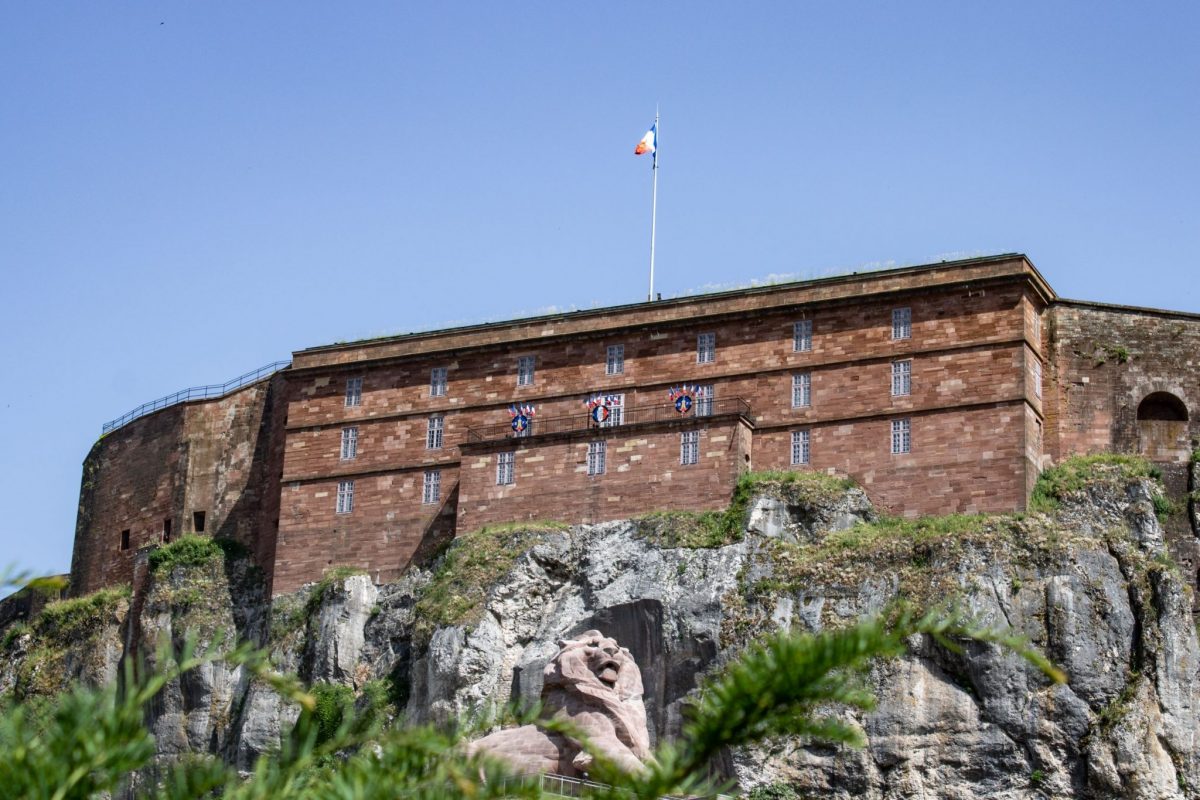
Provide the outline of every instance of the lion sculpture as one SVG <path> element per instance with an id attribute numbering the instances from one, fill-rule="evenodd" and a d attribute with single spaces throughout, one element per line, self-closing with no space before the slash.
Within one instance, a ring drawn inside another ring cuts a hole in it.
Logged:
<path id="1" fill-rule="evenodd" d="M 640 672 L 629 651 L 593 629 L 574 639 L 560 640 L 558 652 L 545 668 L 542 695 L 543 713 L 569 722 L 584 735 L 593 749 L 626 772 L 638 772 L 651 757 Z M 593 759 L 576 740 L 558 733 L 545 731 L 535 724 L 496 732 L 473 742 L 469 751 L 487 753 L 506 762 L 519 773 L 550 773 L 574 777 L 586 777 Z"/>

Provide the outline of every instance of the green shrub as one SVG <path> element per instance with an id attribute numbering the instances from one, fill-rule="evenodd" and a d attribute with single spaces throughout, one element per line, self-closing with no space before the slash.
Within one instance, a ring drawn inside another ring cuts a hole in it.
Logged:
<path id="1" fill-rule="evenodd" d="M 88 634 L 99 625 L 103 617 L 115 609 L 118 602 L 129 597 L 130 589 L 127 585 L 102 589 L 85 596 L 48 603 L 39 614 L 31 620 L 30 627 L 37 636 L 64 641 Z"/>
<path id="2" fill-rule="evenodd" d="M 1144 478 L 1161 479 L 1161 470 L 1140 456 L 1113 454 L 1101 454 L 1089 456 L 1073 456 L 1042 472 L 1035 485 L 1029 504 L 1030 511 L 1050 512 L 1057 509 L 1063 499 L 1081 490 L 1091 482 L 1114 475 L 1124 479 Z"/>
<path id="3" fill-rule="evenodd" d="M 312 712 L 317 731 L 317 743 L 322 744 L 335 738 L 342 726 L 352 712 L 354 705 L 354 692 L 350 687 L 339 684 L 318 683 L 309 688 L 315 702 Z"/>
<path id="4" fill-rule="evenodd" d="M 478 619 L 489 587 L 510 570 L 518 557 L 543 539 L 547 533 L 566 529 L 565 524 L 531 522 L 487 527 L 458 536 L 447 550 L 436 567 L 431 581 L 422 591 L 415 608 L 414 638 L 420 643 L 426 642 L 438 626 L 471 624 Z"/>
<path id="5" fill-rule="evenodd" d="M 245 558 L 249 551 L 240 543 L 229 539 L 217 538 L 187 534 L 170 543 L 151 551 L 148 558 L 151 570 L 157 574 L 165 574 L 177 567 L 195 567 L 214 563 L 227 559 Z"/>
<path id="6" fill-rule="evenodd" d="M 640 534 L 665 546 L 695 549 L 721 547 L 742 540 L 750 500 L 773 489 L 793 503 L 815 505 L 831 502 L 856 484 L 852 480 L 812 471 L 759 471 L 740 474 L 727 509 L 719 511 L 695 512 L 655 512 L 638 517 Z"/>
<path id="7" fill-rule="evenodd" d="M 800 800 L 800 796 L 789 785 L 781 783 L 773 783 L 768 785 L 755 788 L 747 795 L 747 800 Z"/>

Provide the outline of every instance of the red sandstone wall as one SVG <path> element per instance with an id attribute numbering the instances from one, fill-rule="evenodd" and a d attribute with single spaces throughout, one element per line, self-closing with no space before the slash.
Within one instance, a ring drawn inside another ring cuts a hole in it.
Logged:
<path id="1" fill-rule="evenodd" d="M 271 419 L 263 413 L 283 380 L 278 377 L 243 388 L 221 399 L 178 405 L 135 420 L 99 440 L 85 461 L 71 575 L 71 594 L 83 594 L 107 585 L 131 582 L 137 550 L 162 544 L 165 520 L 170 520 L 172 539 L 192 531 L 193 511 L 205 511 L 205 534 L 238 540 L 252 549 L 268 573 L 271 565 L 270 538 L 259 537 L 259 522 L 265 497 L 271 493 L 270 475 L 278 473 L 278 462 L 271 464 Z M 121 550 L 121 531 L 130 529 L 130 548 Z"/>
<path id="2" fill-rule="evenodd" d="M 855 479 L 881 511 L 912 517 L 927 514 L 991 512 L 1009 511 L 1024 507 L 1028 481 L 1025 459 L 1025 406 L 1017 402 L 962 411 L 911 414 L 912 452 L 900 455 L 891 454 L 890 416 L 847 424 L 836 423 L 794 426 L 810 430 L 811 469 L 848 475 Z M 753 461 L 755 469 L 790 469 L 790 429 L 755 433 Z"/>
<path id="3" fill-rule="evenodd" d="M 1179 441 L 1168 458 L 1182 461 L 1200 435 L 1200 322 L 1200 316 L 1089 304 L 1063 302 L 1048 311 L 1048 327 L 1051 334 L 1048 376 L 1048 416 L 1054 433 L 1048 439 L 1048 450 L 1057 460 L 1074 453 L 1138 452 L 1140 448 L 1136 410 L 1141 401 L 1152 392 L 1171 392 L 1187 406 L 1190 422 L 1180 428 Z M 1123 364 L 1121 350 L 1128 354 Z"/>
<path id="4" fill-rule="evenodd" d="M 424 469 L 404 469 L 354 478 L 354 509 L 348 514 L 336 514 L 338 479 L 285 482 L 282 491 L 273 590 L 276 594 L 289 592 L 317 579 L 332 566 L 352 566 L 367 569 L 376 582 L 394 581 L 426 542 L 444 540 L 453 529 L 458 502 L 457 492 L 458 470 L 454 467 L 442 467 L 440 502 L 430 505 L 422 503 Z"/>
<path id="5" fill-rule="evenodd" d="M 626 518 L 652 511 L 720 509 L 728 505 L 736 478 L 745 465 L 747 426 L 735 417 L 724 416 L 706 420 L 692 420 L 622 428 L 611 428 L 573 435 L 511 440 L 507 443 L 467 447 L 461 473 L 458 523 L 460 530 L 474 530 L 488 524 L 527 520 L 553 520 L 567 522 L 596 522 Z M 587 475 L 587 443 L 599 440 L 606 441 L 606 473 L 594 476 Z M 689 465 L 680 464 L 681 431 L 699 431 L 698 463 Z M 514 452 L 514 484 L 503 486 L 496 485 L 497 452 Z"/>

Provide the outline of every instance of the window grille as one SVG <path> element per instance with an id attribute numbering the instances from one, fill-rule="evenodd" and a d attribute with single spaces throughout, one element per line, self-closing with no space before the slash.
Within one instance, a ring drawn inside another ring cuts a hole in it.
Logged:
<path id="1" fill-rule="evenodd" d="M 515 454 L 511 452 L 499 453 L 497 459 L 497 470 L 496 481 L 497 485 L 509 485 L 513 483 Z"/>
<path id="2" fill-rule="evenodd" d="M 707 416 L 711 416 L 713 412 L 714 386 L 713 384 L 698 386 L 694 404 L 694 415 L 698 417 Z"/>
<path id="3" fill-rule="evenodd" d="M 901 454 L 911 452 L 911 426 L 909 418 L 891 421 L 891 450 L 892 454 Z"/>
<path id="4" fill-rule="evenodd" d="M 810 432 L 806 430 L 804 431 L 793 431 L 791 435 L 791 465 L 805 465 L 809 464 L 810 458 Z"/>
<path id="5" fill-rule="evenodd" d="M 440 491 L 441 473 L 440 469 L 425 470 L 424 476 L 422 500 L 423 504 L 433 504 L 440 501 Z"/>
<path id="6" fill-rule="evenodd" d="M 892 339 L 897 340 L 907 339 L 911 338 L 911 308 L 901 308 L 893 309 L 892 314 Z"/>
<path id="7" fill-rule="evenodd" d="M 341 514 L 346 514 L 351 513 L 353 509 L 354 493 L 354 481 L 350 480 L 339 482 L 338 487 L 336 505 L 336 513 Z"/>
<path id="8" fill-rule="evenodd" d="M 811 372 L 793 373 L 792 388 L 792 407 L 795 408 L 807 407 L 811 405 Z"/>
<path id="9" fill-rule="evenodd" d="M 346 384 L 345 403 L 345 407 L 355 407 L 361 405 L 362 387 L 363 380 L 362 377 L 355 377 L 347 380 Z"/>
<path id="10" fill-rule="evenodd" d="M 606 465 L 606 442 L 602 441 L 595 441 L 588 444 L 587 459 L 587 468 L 589 476 L 601 475 L 605 473 Z"/>
<path id="11" fill-rule="evenodd" d="M 698 335 L 697 340 L 697 363 L 711 363 L 715 361 L 715 353 L 716 333 L 703 333 Z"/>
<path id="12" fill-rule="evenodd" d="M 624 370 L 624 344 L 608 345 L 606 356 L 606 375 L 612 375 L 623 374 Z"/>
<path id="13" fill-rule="evenodd" d="M 444 433 L 444 415 L 433 415 L 428 420 L 426 449 L 439 449 L 443 447 Z"/>
<path id="14" fill-rule="evenodd" d="M 357 454 L 358 426 L 341 429 L 341 454 L 340 456 L 342 460 L 350 460 L 356 458 Z"/>
<path id="15" fill-rule="evenodd" d="M 439 367 L 431 369 L 430 384 L 430 397 L 436 397 L 446 396 L 447 391 L 447 368 L 443 367 Z"/>
<path id="16" fill-rule="evenodd" d="M 534 381 L 535 360 L 534 356 L 522 356 L 517 359 L 517 386 L 526 386 L 533 385 Z"/>
<path id="17" fill-rule="evenodd" d="M 796 352 L 806 352 L 812 350 L 812 342 L 813 324 L 812 320 L 802 320 L 794 323 L 793 328 L 793 350 Z"/>
<path id="18" fill-rule="evenodd" d="M 892 361 L 891 392 L 892 396 L 906 396 L 911 394 L 911 376 L 912 360 Z"/>
<path id="19" fill-rule="evenodd" d="M 681 438 L 680 461 L 681 465 L 692 465 L 698 463 L 699 431 L 693 430 L 681 432 Z"/>
<path id="20" fill-rule="evenodd" d="M 623 424 L 623 416 L 624 394 L 617 394 L 613 395 L 608 395 L 604 398 L 609 411 L 609 416 L 604 422 L 600 423 L 600 427 L 615 427 Z"/>

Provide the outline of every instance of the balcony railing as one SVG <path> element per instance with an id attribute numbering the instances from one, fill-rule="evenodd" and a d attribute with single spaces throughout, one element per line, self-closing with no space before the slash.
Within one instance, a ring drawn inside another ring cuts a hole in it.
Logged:
<path id="1" fill-rule="evenodd" d="M 753 423 L 749 402 L 739 397 L 698 400 L 687 414 L 681 414 L 673 404 L 624 408 L 611 410 L 610 421 L 598 426 L 586 409 L 574 414 L 548 418 L 534 417 L 529 427 L 521 434 L 515 433 L 509 422 L 467 430 L 467 442 L 482 442 L 514 438 L 525 438 L 548 434 L 617 428 L 630 425 L 702 417 L 737 414 Z"/>
<path id="2" fill-rule="evenodd" d="M 291 361 L 277 361 L 246 373 L 223 384 L 194 387 L 188 388 L 144 404 L 114 420 L 104 423 L 102 427 L 102 434 L 108 433 L 136 419 L 161 409 L 188 401 L 219 398 L 235 390 L 266 377 L 290 365 Z"/>

